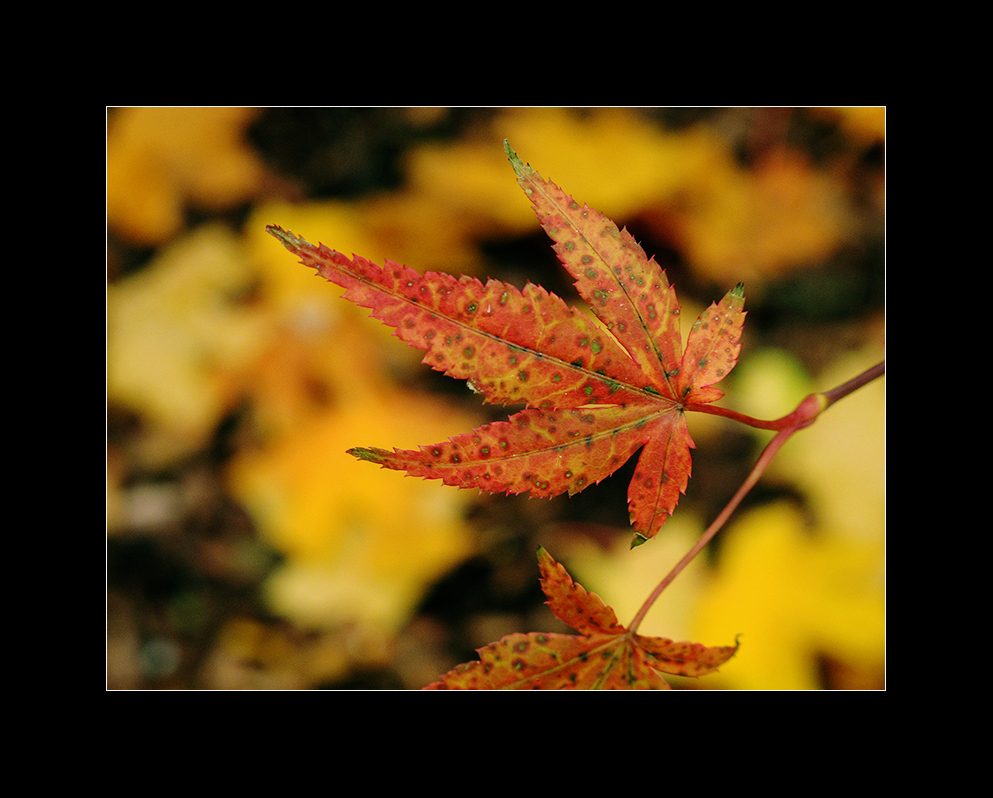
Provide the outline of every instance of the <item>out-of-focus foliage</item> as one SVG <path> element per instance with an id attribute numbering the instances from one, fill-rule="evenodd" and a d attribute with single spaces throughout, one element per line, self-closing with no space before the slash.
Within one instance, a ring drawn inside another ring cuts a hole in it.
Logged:
<path id="1" fill-rule="evenodd" d="M 142 448 L 153 463 L 207 445 L 219 419 L 239 401 L 249 386 L 248 374 L 270 338 L 264 313 L 242 300 L 254 281 L 243 242 L 227 227 L 213 223 L 197 228 L 164 248 L 141 272 L 108 287 L 107 348 L 108 394 L 114 402 L 140 410 L 160 451 L 150 444 Z"/>
<path id="2" fill-rule="evenodd" d="M 422 687 L 502 634 L 551 629 L 532 555 L 538 544 L 557 551 L 587 588 L 601 594 L 625 622 L 681 553 L 660 538 L 630 552 L 621 474 L 577 496 L 550 501 L 473 495 L 369 467 L 343 454 L 354 445 L 407 446 L 456 434 L 491 413 L 460 383 L 426 373 L 415 352 L 293 260 L 263 231 L 266 223 L 309 232 L 338 249 L 429 270 L 550 285 L 556 265 L 502 153 L 506 138 L 548 177 L 633 232 L 647 250 L 660 253 L 691 319 L 713 295 L 745 281 L 750 310 L 742 354 L 722 404 L 769 417 L 790 411 L 808 390 L 831 388 L 883 356 L 884 115 L 882 109 L 365 109 L 111 108 L 107 133 L 108 273 L 108 686 L 196 688 Z M 878 687 L 882 685 L 882 550 L 884 515 L 884 383 L 880 381 L 839 403 L 788 443 L 748 504 L 715 542 L 713 555 L 679 577 L 645 621 L 644 633 L 716 641 L 742 636 L 738 655 L 703 687 Z M 700 419 L 691 488 L 667 528 L 688 547 L 742 481 L 766 437 L 716 419 Z M 681 625 L 652 627 L 656 613 Z"/>
<path id="3" fill-rule="evenodd" d="M 854 688 L 878 686 L 884 670 L 884 589 L 881 540 L 850 540 L 829 529 L 812 527 L 802 513 L 788 503 L 776 503 L 744 513 L 730 527 L 722 542 L 720 560 L 710 580 L 702 585 L 695 631 L 708 636 L 747 628 L 741 639 L 737 667 L 725 669 L 713 679 L 720 686 L 738 689 L 816 689 L 824 677 L 821 669 L 830 669 L 834 686 Z"/>
<path id="4" fill-rule="evenodd" d="M 465 415 L 449 404 L 419 392 L 361 386 L 361 372 L 356 366 L 353 400 L 298 421 L 292 430 L 261 450 L 240 452 L 231 461 L 229 485 L 234 497 L 253 514 L 262 536 L 286 558 L 270 577 L 266 593 L 270 607 L 281 616 L 314 628 L 356 623 L 393 633 L 409 618 L 424 588 L 469 554 L 473 545 L 462 516 L 471 496 L 443 490 L 441 485 L 413 480 L 400 480 L 380 469 L 356 469 L 346 451 L 354 441 L 372 438 L 391 443 L 447 434 Z"/>
<path id="5" fill-rule="evenodd" d="M 262 162 L 244 139 L 245 129 L 259 113 L 257 109 L 231 107 L 223 108 L 174 108 L 116 108 L 107 130 L 107 211 L 110 228 L 128 240 L 141 245 L 160 245 L 183 231 L 187 210 L 222 211 L 258 196 L 263 189 L 265 173 Z"/>

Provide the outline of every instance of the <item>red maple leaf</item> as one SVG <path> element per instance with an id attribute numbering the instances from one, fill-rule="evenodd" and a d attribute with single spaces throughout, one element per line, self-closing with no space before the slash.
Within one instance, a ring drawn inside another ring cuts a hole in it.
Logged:
<path id="1" fill-rule="evenodd" d="M 452 377 L 463 379 L 488 402 L 527 405 L 508 419 L 418 450 L 350 449 L 354 457 L 458 487 L 545 497 L 575 493 L 611 474 L 643 447 L 629 490 L 629 513 L 639 543 L 656 535 L 686 489 L 691 470 L 690 448 L 694 448 L 684 412 L 724 396 L 714 385 L 730 372 L 737 360 L 744 317 L 744 295 L 741 283 L 702 313 L 694 325 L 683 351 L 676 295 L 665 274 L 628 232 L 540 177 L 505 145 L 518 179 L 565 268 L 602 326 L 541 287 L 528 283 L 522 291 L 504 282 L 430 272 L 422 274 L 387 260 L 382 268 L 358 256 L 349 257 L 272 225 L 266 228 L 287 248 L 326 279 L 346 289 L 344 297 L 368 309 L 408 344 L 427 351 L 423 362 Z"/>
<path id="2" fill-rule="evenodd" d="M 543 549 L 538 549 L 542 588 L 555 615 L 581 635 L 550 633 L 511 634 L 479 650 L 480 660 L 458 666 L 424 689 L 671 689 L 661 673 L 697 677 L 713 672 L 737 652 L 737 646 L 706 647 L 700 644 L 638 635 L 618 623 L 614 611 L 595 594 L 588 593 Z"/>

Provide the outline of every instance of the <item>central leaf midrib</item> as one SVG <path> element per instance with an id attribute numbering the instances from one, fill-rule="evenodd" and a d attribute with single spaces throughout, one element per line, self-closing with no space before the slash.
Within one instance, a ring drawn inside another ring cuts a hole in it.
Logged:
<path id="1" fill-rule="evenodd" d="M 557 665 L 518 680 L 504 687 L 503 689 L 515 689 L 520 686 L 531 683 L 535 678 L 544 677 L 572 666 L 578 663 L 586 663 L 598 652 L 615 643 L 623 647 L 625 643 L 622 639 L 630 634 L 626 632 L 618 635 L 605 635 L 605 639 L 602 643 L 583 651 L 584 656 L 578 655 L 562 661 Z M 599 678 L 597 685 L 602 684 L 605 678 L 617 664 L 620 654 L 616 654 L 611 659 L 609 665 Z M 629 639 L 627 645 L 631 644 Z"/>
<path id="2" fill-rule="evenodd" d="M 622 281 L 617 278 L 603 254 L 570 218 L 568 214 L 557 201 L 544 190 L 544 186 L 538 187 L 551 205 L 556 208 L 582 241 L 586 244 L 612 276 L 620 289 L 628 300 L 629 305 L 646 337 L 651 344 L 653 350 L 658 360 L 667 385 L 674 396 L 676 396 L 675 388 L 670 381 L 661 352 L 656 341 L 649 328 L 634 299 Z M 533 184 L 538 181 L 531 180 Z"/>
<path id="3" fill-rule="evenodd" d="M 595 442 L 640 426 L 647 426 L 658 416 L 671 412 L 677 411 L 678 407 L 674 402 L 670 407 L 651 411 L 629 422 L 567 441 L 551 442 L 547 445 L 529 449 L 521 452 L 503 453 L 489 456 L 484 459 L 474 459 L 466 462 L 454 463 L 436 463 L 432 466 L 434 470 L 448 469 L 459 470 L 469 466 L 529 457 L 545 451 L 567 449 L 581 445 L 585 447 L 590 439 Z M 541 412 L 593 409 L 597 407 L 623 407 L 619 405 L 597 405 L 577 408 L 551 408 Z M 662 401 L 671 401 L 663 398 Z"/>
<path id="4" fill-rule="evenodd" d="M 629 383 L 606 372 L 595 371 L 560 358 L 520 344 L 512 343 L 494 333 L 484 331 L 463 320 L 444 313 L 440 309 L 434 308 L 429 311 L 463 329 L 507 347 L 526 353 L 537 359 L 560 365 L 564 369 L 580 373 L 598 381 L 609 380 L 624 388 L 642 395 L 648 400 L 662 398 L 643 388 Z M 350 270 L 337 266 L 338 270 L 347 274 L 357 281 L 377 291 L 394 297 L 423 312 L 428 309 L 420 301 L 407 297 L 394 288 L 388 288 Z M 605 334 L 612 334 L 598 325 L 596 329 Z M 424 278 L 424 274 L 419 274 L 420 279 Z M 376 267 L 385 273 L 383 269 L 377 265 Z M 646 374 L 646 380 L 651 380 Z"/>

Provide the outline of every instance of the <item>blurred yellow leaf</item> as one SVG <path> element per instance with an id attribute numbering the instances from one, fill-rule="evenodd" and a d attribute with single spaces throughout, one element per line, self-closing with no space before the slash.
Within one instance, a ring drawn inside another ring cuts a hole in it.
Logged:
<path id="1" fill-rule="evenodd" d="M 797 508 L 781 502 L 746 513 L 722 532 L 720 563 L 702 594 L 694 632 L 701 640 L 741 634 L 739 650 L 734 663 L 712 679 L 712 685 L 733 689 L 816 689 L 819 685 L 819 657 L 827 657 L 878 681 L 884 669 L 885 641 L 884 567 L 881 543 L 856 543 L 808 527 Z"/>
<path id="2" fill-rule="evenodd" d="M 730 161 L 725 145 L 704 127 L 692 127 L 676 132 L 668 131 L 629 108 L 599 108 L 580 114 L 559 108 L 515 109 L 497 122 L 503 138 L 508 138 L 512 147 L 546 179 L 567 187 L 574 197 L 620 223 L 662 202 L 671 202 L 713 171 L 726 168 Z"/>
<path id="3" fill-rule="evenodd" d="M 507 166 L 498 145 L 506 137 L 517 152 L 545 178 L 569 187 L 572 196 L 622 223 L 638 217 L 672 240 L 701 274 L 725 285 L 777 274 L 824 259 L 835 250 L 849 233 L 851 210 L 836 176 L 816 171 L 799 153 L 777 146 L 750 170 L 736 165 L 728 144 L 704 124 L 670 132 L 628 108 L 589 109 L 582 114 L 563 108 L 524 108 L 505 110 L 492 121 L 491 137 L 453 144 L 429 144 L 413 150 L 409 158 L 410 189 L 485 227 L 482 220 L 521 233 L 534 223 L 528 208 L 505 178 Z"/>
<path id="4" fill-rule="evenodd" d="M 108 121 L 107 142 L 107 211 L 109 225 L 123 237 L 138 244 L 147 245 L 163 242 L 181 229 L 187 202 L 211 210 L 224 209 L 251 198 L 259 184 L 264 169 L 244 140 L 244 131 L 258 113 L 258 109 L 233 107 L 125 107 L 113 109 Z"/>
<path id="5" fill-rule="evenodd" d="M 501 145 L 504 139 L 546 179 L 568 187 L 574 197 L 614 219 L 624 220 L 684 190 L 687 185 L 728 157 L 719 141 L 700 128 L 671 135 L 628 109 L 593 109 L 582 115 L 563 108 L 523 108 L 505 110 L 490 124 L 490 136 L 451 144 L 430 144 L 413 149 L 408 159 L 410 190 L 477 223 L 477 227 L 523 232 L 534 230 L 534 215 L 514 179 Z"/>
<path id="6" fill-rule="evenodd" d="M 286 562 L 270 580 L 267 590 L 274 612 L 307 626 L 324 627 L 344 623 L 368 624 L 392 631 L 404 623 L 426 587 L 469 553 L 473 544 L 461 515 L 472 494 L 422 480 L 409 479 L 355 460 L 345 450 L 360 444 L 408 445 L 447 436 L 472 421 L 436 399 L 398 390 L 366 391 L 360 403 L 344 402 L 298 426 L 291 435 L 261 451 L 237 456 L 230 473 L 231 492 L 247 507 L 271 545 L 286 556 Z"/>
<path id="7" fill-rule="evenodd" d="M 240 240 L 222 225 L 209 224 L 176 241 L 142 271 L 108 287 L 107 310 L 107 355 L 108 401 L 126 406 L 144 416 L 151 426 L 171 438 L 178 454 L 202 445 L 221 416 L 240 395 L 246 371 L 267 338 L 268 332 L 257 312 L 239 300 L 253 280 Z"/>

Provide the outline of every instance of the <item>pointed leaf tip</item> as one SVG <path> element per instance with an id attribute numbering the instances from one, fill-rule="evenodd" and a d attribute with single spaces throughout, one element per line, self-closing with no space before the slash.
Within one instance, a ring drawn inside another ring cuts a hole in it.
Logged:
<path id="1" fill-rule="evenodd" d="M 510 145 L 508 140 L 504 139 L 504 146 L 505 152 L 518 177 L 524 177 L 533 173 L 532 169 L 522 161 Z"/>
<path id="2" fill-rule="evenodd" d="M 739 282 L 731 292 L 732 296 L 743 298 L 745 294 L 744 293 L 744 282 Z"/>
<path id="3" fill-rule="evenodd" d="M 292 248 L 302 246 L 311 246 L 306 240 L 279 226 L 270 224 L 266 226 L 266 231 L 281 242 L 286 248 Z"/>
<path id="4" fill-rule="evenodd" d="M 361 460 L 377 463 L 383 463 L 391 453 L 381 449 L 371 448 L 363 448 L 357 447 L 346 450 L 346 453 Z"/>

